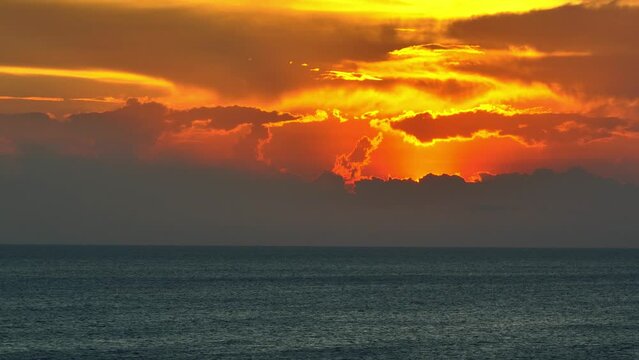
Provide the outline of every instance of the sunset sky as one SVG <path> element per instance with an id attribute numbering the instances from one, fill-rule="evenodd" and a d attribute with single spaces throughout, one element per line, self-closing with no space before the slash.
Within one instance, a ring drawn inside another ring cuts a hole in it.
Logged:
<path id="1" fill-rule="evenodd" d="M 0 121 L 0 153 L 15 154 L 32 145 L 44 146 L 58 153 L 86 157 L 124 155 L 149 162 L 176 161 L 205 166 L 228 166 L 252 171 L 275 170 L 313 180 L 328 169 L 352 182 L 366 178 L 418 179 L 427 174 L 457 174 L 472 182 L 483 173 L 531 172 L 538 168 L 564 169 L 576 166 L 625 182 L 639 182 L 639 39 L 639 9 L 632 1 L 592 2 L 549 0 L 525 1 L 316 1 L 236 1 L 0 0 L 0 114 L 30 113 L 29 121 Z"/>
<path id="2" fill-rule="evenodd" d="M 635 219 L 639 195 L 639 5 L 637 1 L 536 1 L 300 0 L 253 1 L 159 0 L 0 0 L 0 214 L 1 242 L 78 242 L 264 244 L 363 244 L 533 246 L 637 246 Z"/>

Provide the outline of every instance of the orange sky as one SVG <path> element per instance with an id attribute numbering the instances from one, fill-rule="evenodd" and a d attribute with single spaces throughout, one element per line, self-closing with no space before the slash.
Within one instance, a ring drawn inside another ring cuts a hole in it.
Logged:
<path id="1" fill-rule="evenodd" d="M 176 160 L 208 166 L 224 165 L 255 170 L 274 169 L 314 179 L 324 171 L 332 171 L 351 181 L 369 177 L 418 179 L 429 173 L 458 174 L 472 181 L 481 173 L 528 172 L 541 167 L 560 169 L 576 166 L 624 181 L 639 182 L 639 39 L 639 8 L 631 1 L 610 3 L 549 0 L 527 1 L 437 1 L 279 0 L 256 6 L 254 1 L 168 0 L 164 1 L 72 0 L 0 0 L 0 113 L 45 113 L 22 123 L 0 123 L 0 154 L 19 153 L 23 147 L 37 142 L 67 154 L 106 156 L 126 154 L 147 161 Z"/>

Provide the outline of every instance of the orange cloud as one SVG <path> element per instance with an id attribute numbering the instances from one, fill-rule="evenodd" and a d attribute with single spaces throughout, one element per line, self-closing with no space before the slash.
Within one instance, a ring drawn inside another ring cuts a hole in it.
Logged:
<path id="1" fill-rule="evenodd" d="M 131 101 L 124 107 L 113 111 L 75 114 L 64 120 L 55 120 L 44 114 L 0 115 L 3 152 L 19 156 L 36 150 L 68 155 L 121 160 L 141 159 L 156 162 L 174 161 L 205 166 L 222 166 L 259 170 L 269 169 L 295 174 L 312 180 L 327 170 L 332 170 L 350 183 L 369 177 L 418 179 L 428 173 L 460 175 L 469 180 L 484 172 L 531 171 L 539 167 L 563 168 L 578 164 L 597 173 L 625 179 L 639 178 L 639 171 L 623 170 L 622 166 L 608 166 L 609 159 L 618 159 L 618 164 L 639 164 L 639 159 L 635 150 L 639 140 L 639 127 L 636 122 L 615 117 L 590 117 L 578 114 L 524 113 L 506 109 L 500 112 L 482 110 L 434 116 L 429 113 L 407 114 L 393 118 L 380 118 L 379 113 L 373 112 L 350 118 L 339 112 L 301 116 L 241 107 L 198 108 L 187 110 L 175 110 L 160 104 Z"/>
<path id="2" fill-rule="evenodd" d="M 516 47 L 533 48 L 556 56 L 478 59 L 454 65 L 454 70 L 510 81 L 540 82 L 550 84 L 560 92 L 591 97 L 618 97 L 635 100 L 639 95 L 639 77 L 634 69 L 639 57 L 639 40 L 633 34 L 639 32 L 639 7 L 625 6 L 619 2 L 611 2 L 600 5 L 574 5 L 519 14 L 501 14 L 457 21 L 450 25 L 447 35 L 459 41 L 469 42 L 494 51 Z"/>
<path id="3" fill-rule="evenodd" d="M 339 155 L 336 160 L 332 171 L 336 174 L 340 175 L 346 182 L 352 184 L 357 181 L 362 179 L 362 172 L 364 167 L 370 164 L 371 160 L 371 155 L 377 148 L 383 139 L 383 134 L 379 133 L 376 137 L 372 139 L 366 136 L 361 138 L 351 153 Z"/>
<path id="4" fill-rule="evenodd" d="M 531 146 L 553 143 L 569 143 L 580 144 L 612 137 L 631 130 L 633 123 L 625 119 L 607 117 L 599 118 L 588 117 L 577 114 L 555 114 L 551 113 L 517 114 L 508 115 L 484 111 L 474 111 L 434 117 L 429 113 L 425 113 L 390 123 L 393 128 L 401 130 L 406 134 L 414 136 L 420 143 L 426 145 L 435 143 L 439 140 L 471 139 L 475 137 L 512 137 L 523 144 Z"/>

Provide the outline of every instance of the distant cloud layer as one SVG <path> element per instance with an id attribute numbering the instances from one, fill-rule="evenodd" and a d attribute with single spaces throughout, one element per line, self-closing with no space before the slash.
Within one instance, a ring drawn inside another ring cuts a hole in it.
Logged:
<path id="1" fill-rule="evenodd" d="M 531 171 L 539 167 L 565 168 L 578 165 L 602 175 L 612 176 L 625 181 L 639 182 L 639 159 L 634 147 L 639 141 L 639 128 L 636 121 L 615 117 L 599 117 L 565 113 L 515 113 L 481 110 L 434 117 L 430 112 L 396 118 L 384 118 L 372 114 L 360 119 L 345 120 L 338 115 L 321 112 L 306 116 L 247 107 L 205 107 L 177 110 L 158 103 L 143 103 L 131 99 L 124 107 L 112 111 L 74 114 L 64 119 L 56 119 L 42 113 L 0 114 L 0 152 L 14 156 L 28 155 L 34 149 L 65 156 L 103 159 L 140 160 L 148 162 L 179 162 L 202 166 L 227 166 L 242 169 L 283 171 L 313 180 L 323 172 L 332 170 L 350 182 L 371 177 L 390 178 L 418 178 L 428 173 L 460 173 L 469 179 L 483 172 Z M 463 159 L 449 159 L 439 171 L 435 162 L 446 155 L 440 151 L 455 151 Z M 402 163 L 401 158 L 424 159 L 423 163 Z M 624 162 L 606 164 L 605 158 L 620 157 Z"/>
<path id="2" fill-rule="evenodd" d="M 341 178 L 327 173 L 312 183 L 279 174 L 257 176 L 229 170 L 196 168 L 177 165 L 154 165 L 135 163 L 120 163 L 64 158 L 39 153 L 15 160 L 0 155 L 0 225 L 3 243 L 147 244 L 298 245 L 468 246 L 637 247 L 639 235 L 634 216 L 639 209 L 639 188 L 597 178 L 578 170 L 558 174 L 548 171 L 539 171 L 531 175 L 503 175 L 487 177 L 482 183 L 466 184 L 461 178 L 428 176 L 419 182 L 367 180 L 356 184 L 355 194 L 348 193 Z"/>

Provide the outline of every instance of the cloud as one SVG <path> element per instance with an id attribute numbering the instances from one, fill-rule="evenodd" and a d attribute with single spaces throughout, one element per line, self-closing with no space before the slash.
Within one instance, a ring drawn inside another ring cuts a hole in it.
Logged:
<path id="1" fill-rule="evenodd" d="M 351 153 L 356 145 L 364 137 L 371 139 L 376 137 L 379 131 L 370 127 L 368 121 L 356 120 L 343 121 L 334 115 L 330 115 L 325 120 L 310 122 L 292 122 L 286 126 L 270 128 L 272 137 L 262 148 L 264 157 L 268 158 L 272 167 L 278 169 L 303 176 L 309 179 L 315 179 L 325 171 L 333 169 L 338 156 Z"/>
<path id="2" fill-rule="evenodd" d="M 24 67 L 8 67 L 0 65 L 0 111 L 5 113 L 12 112 L 33 112 L 38 111 L 51 113 L 58 117 L 77 112 L 102 111 L 112 110 L 123 105 L 128 98 L 166 98 L 177 92 L 174 86 L 166 81 L 137 75 L 120 72 L 91 70 L 38 68 Z"/>
<path id="3" fill-rule="evenodd" d="M 194 121 L 204 121 L 206 127 L 214 129 L 220 129 L 229 130 L 241 124 L 249 123 L 256 125 L 262 125 L 271 123 L 284 122 L 298 119 L 299 117 L 286 113 L 270 112 L 263 111 L 259 109 L 238 106 L 222 107 L 203 107 L 179 111 L 174 111 L 169 117 L 170 120 L 174 120 L 179 124 L 188 126 Z"/>
<path id="4" fill-rule="evenodd" d="M 256 162 L 258 143 L 268 137 L 268 131 L 263 125 L 296 120 L 295 116 L 286 113 L 268 112 L 253 108 L 237 107 L 198 108 L 189 110 L 174 110 L 155 102 L 142 103 L 134 99 L 121 108 L 111 111 L 73 114 L 62 121 L 41 113 L 9 114 L 0 115 L 0 132 L 6 146 L 18 153 L 38 148 L 54 153 L 123 159 L 136 159 L 143 158 L 159 160 L 179 156 L 183 161 L 207 159 L 211 161 L 234 161 L 243 165 Z M 210 157 L 201 157 L 205 152 L 212 152 Z"/>
<path id="5" fill-rule="evenodd" d="M 518 46 L 527 45 L 545 52 L 560 51 L 592 51 L 596 53 L 627 52 L 637 52 L 637 39 L 633 34 L 639 31 L 639 7 L 620 6 L 613 2 L 600 6 L 578 5 L 568 5 L 556 8 L 519 13 L 511 13 L 491 15 L 455 21 L 448 28 L 448 36 L 486 48 L 506 48 L 510 46 Z"/>
<path id="6" fill-rule="evenodd" d="M 0 241 L 6 243 L 141 244 L 278 245 L 480 246 L 567 246 L 639 247 L 635 216 L 639 202 L 639 189 L 598 178 L 578 170 L 562 173 L 539 171 L 529 175 L 514 174 L 485 177 L 481 183 L 466 183 L 461 178 L 428 176 L 419 182 L 367 180 L 356 183 L 355 193 L 347 193 L 337 178 L 327 174 L 313 184 L 287 175 L 272 173 L 259 175 L 212 167 L 205 168 L 171 164 L 145 163 L 116 163 L 83 158 L 62 157 L 41 153 L 33 153 L 18 159 L 0 155 Z"/>
<path id="7" fill-rule="evenodd" d="M 314 179 L 326 171 L 333 170 L 350 182 L 374 176 L 381 177 L 418 178 L 429 172 L 459 174 L 470 180 L 480 172 L 530 171 L 538 167 L 561 169 L 574 165 L 582 166 L 597 174 L 631 182 L 639 181 L 638 159 L 635 147 L 639 141 L 637 122 L 617 117 L 546 113 L 523 113 L 512 110 L 478 110 L 434 117 L 429 113 L 386 118 L 376 112 L 354 117 L 337 112 L 330 114 L 320 111 L 313 115 L 301 116 L 246 107 L 206 107 L 176 110 L 159 103 L 130 100 L 126 105 L 116 110 L 75 114 L 61 120 L 42 113 L 0 114 L 0 133 L 2 152 L 22 156 L 35 151 L 68 156 L 122 161 L 173 162 L 203 166 L 222 166 L 261 171 L 276 170 Z"/>
<path id="8" fill-rule="evenodd" d="M 347 183 L 352 183 L 362 178 L 362 171 L 364 167 L 370 164 L 372 151 L 375 151 L 383 139 L 383 133 L 380 132 L 376 137 L 372 139 L 366 136 L 361 138 L 351 153 L 339 155 L 336 160 L 333 168 L 333 172 L 341 176 Z"/>
<path id="9" fill-rule="evenodd" d="M 309 70 L 316 67 L 322 68 L 344 59 L 365 60 L 385 58 L 386 53 L 407 43 L 397 32 L 393 23 L 379 20 L 354 20 L 343 16 L 313 13 L 265 13 L 258 11 L 239 11 L 182 7 L 138 7 L 116 6 L 112 4 L 27 1 L 3 0 L 0 15 L 0 41 L 3 45 L 0 64 L 37 68 L 83 69 L 96 68 L 166 79 L 176 83 L 210 89 L 223 98 L 254 97 L 269 98 L 313 82 L 317 74 Z M 303 68 L 302 63 L 312 65 Z"/>
<path id="10" fill-rule="evenodd" d="M 440 140 L 455 139 L 470 139 L 482 132 L 496 136 L 512 137 L 517 140 L 530 146 L 562 143 L 567 144 L 582 144 L 598 140 L 610 138 L 622 134 L 637 133 L 632 129 L 636 124 L 628 120 L 610 117 L 590 117 L 578 114 L 533 113 L 508 115 L 485 111 L 474 111 L 434 117 L 429 113 L 424 113 L 391 123 L 393 128 L 403 131 L 407 134 L 413 136 L 422 143 L 431 144 Z"/>
<path id="11" fill-rule="evenodd" d="M 519 14 L 501 14 L 457 21 L 450 25 L 447 35 L 461 42 L 478 45 L 488 49 L 506 49 L 514 47 L 526 47 L 549 53 L 564 54 L 559 56 L 484 58 L 477 58 L 457 64 L 453 69 L 460 71 L 472 72 L 501 79 L 546 83 L 567 94 L 601 97 L 617 97 L 631 99 L 639 97 L 639 78 L 634 68 L 639 59 L 639 40 L 633 35 L 639 32 L 639 7 L 624 6 L 612 2 L 604 5 L 569 5 L 553 9 L 535 11 Z"/>
<path id="12" fill-rule="evenodd" d="M 63 125 L 70 130 L 68 131 L 84 141 L 90 141 L 92 149 L 101 155 L 120 155 L 129 156 L 137 154 L 144 148 L 152 145 L 165 130 L 166 126 L 163 120 L 169 111 L 165 106 L 157 103 L 141 103 L 136 100 L 131 100 L 122 109 L 100 113 L 87 113 L 71 115 Z"/>
<path id="13" fill-rule="evenodd" d="M 27 154 L 35 149 L 52 153 L 95 158 L 125 160 L 142 159 L 153 162 L 174 161 L 208 166 L 221 164 L 241 168 L 261 168 L 270 164 L 273 168 L 315 178 L 322 172 L 332 168 L 337 156 L 350 151 L 362 136 L 378 134 L 364 121 L 342 122 L 321 111 L 314 115 L 301 116 L 240 106 L 222 107 L 202 107 L 177 111 L 157 102 L 142 102 L 132 99 L 119 109 L 102 112 L 78 113 L 63 119 L 56 119 L 42 113 L 6 114 L 0 116 L 0 131 L 3 141 L 3 152 L 10 151 L 18 155 Z"/>
<path id="14" fill-rule="evenodd" d="M 19 114 L 0 114 L 0 133 L 6 144 L 11 144 L 12 152 L 15 153 L 23 150 L 36 148 L 47 149 L 47 151 L 60 151 L 73 146 L 74 142 L 73 136 L 65 131 L 62 124 L 50 118 L 47 114 L 39 113 L 23 113 Z"/>

